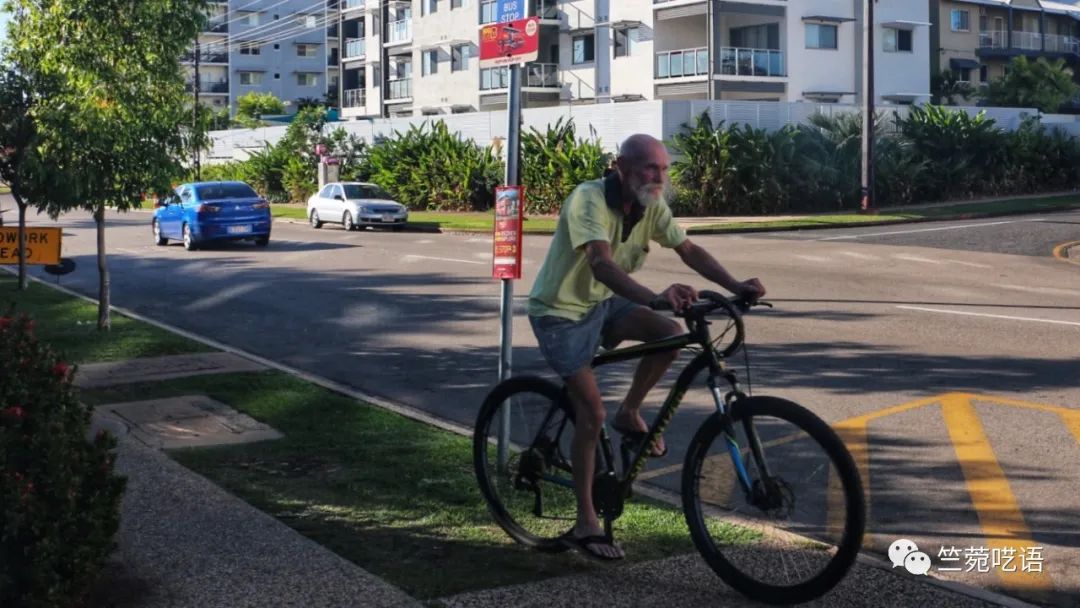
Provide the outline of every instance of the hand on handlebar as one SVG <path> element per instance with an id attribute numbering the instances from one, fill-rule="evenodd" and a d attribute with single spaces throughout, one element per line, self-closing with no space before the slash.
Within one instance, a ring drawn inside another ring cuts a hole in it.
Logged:
<path id="1" fill-rule="evenodd" d="M 738 291 L 736 295 L 751 304 L 755 302 L 766 294 L 766 290 L 758 278 L 751 278 L 741 283 Z"/>
<path id="2" fill-rule="evenodd" d="M 665 308 L 669 307 L 676 312 L 683 312 L 699 298 L 697 292 L 693 287 L 682 284 L 672 284 L 657 296 L 655 303 L 660 304 Z"/>

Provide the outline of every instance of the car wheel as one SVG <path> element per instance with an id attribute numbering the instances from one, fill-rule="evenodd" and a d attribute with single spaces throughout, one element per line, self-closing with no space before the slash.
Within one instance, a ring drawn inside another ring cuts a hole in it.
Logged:
<path id="1" fill-rule="evenodd" d="M 318 229 L 322 227 L 323 223 L 320 219 L 317 210 L 312 209 L 310 215 L 310 224 L 314 229 Z"/>
<path id="2" fill-rule="evenodd" d="M 154 237 L 154 241 L 156 245 L 161 246 L 167 245 L 168 239 L 163 236 L 161 230 L 160 226 L 156 217 L 152 222 L 152 226 Z"/>
<path id="3" fill-rule="evenodd" d="M 255 239 L 255 245 L 259 247 L 264 247 L 268 246 L 269 242 L 269 236 L 265 236 L 263 237 L 259 237 Z"/>
<path id="4" fill-rule="evenodd" d="M 183 242 L 184 246 L 186 250 L 191 251 L 197 249 L 197 246 L 188 224 L 185 223 L 182 228 Z"/>
<path id="5" fill-rule="evenodd" d="M 346 231 L 352 231 L 356 229 L 353 219 L 350 212 L 345 212 L 343 218 L 343 226 Z"/>

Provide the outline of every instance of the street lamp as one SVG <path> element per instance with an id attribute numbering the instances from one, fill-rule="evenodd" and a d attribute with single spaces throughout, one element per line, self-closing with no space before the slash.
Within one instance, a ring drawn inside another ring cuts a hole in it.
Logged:
<path id="1" fill-rule="evenodd" d="M 865 0 L 863 20 L 864 45 L 863 70 L 863 102 L 864 103 L 862 137 L 861 182 L 861 192 L 860 213 L 870 213 L 874 208 L 874 133 L 875 129 L 874 54 L 874 5 L 878 0 Z"/>

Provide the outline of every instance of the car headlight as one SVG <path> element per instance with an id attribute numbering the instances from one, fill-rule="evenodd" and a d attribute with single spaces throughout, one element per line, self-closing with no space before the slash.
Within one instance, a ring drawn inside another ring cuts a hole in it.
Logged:
<path id="1" fill-rule="evenodd" d="M 357 206 L 357 210 L 358 214 L 364 214 L 368 213 L 368 208 L 362 205 L 358 205 L 360 206 Z"/>

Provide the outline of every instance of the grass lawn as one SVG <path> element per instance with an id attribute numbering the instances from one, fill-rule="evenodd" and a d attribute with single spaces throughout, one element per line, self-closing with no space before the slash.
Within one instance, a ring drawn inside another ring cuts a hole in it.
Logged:
<path id="1" fill-rule="evenodd" d="M 411 211 L 409 215 L 409 227 L 421 230 L 451 232 L 455 231 L 478 232 L 493 232 L 493 212 L 421 212 Z M 525 233 L 549 233 L 554 231 L 557 219 L 553 217 L 526 218 Z M 307 219 L 305 206 L 274 204 L 272 208 L 272 216 L 277 217 L 303 220 Z"/>
<path id="2" fill-rule="evenodd" d="M 35 319 L 35 333 L 42 340 L 49 343 L 61 354 L 75 363 L 83 363 L 196 352 L 210 350 L 201 344 L 113 312 L 112 317 L 112 328 L 110 332 L 100 332 L 96 329 L 97 307 L 83 300 L 74 298 L 32 281 L 26 291 L 18 291 L 15 276 L 0 272 L 0 315 L 25 313 Z"/>
<path id="3" fill-rule="evenodd" d="M 96 404 L 198 393 L 220 400 L 285 433 L 285 439 L 237 446 L 170 451 L 173 458 L 346 558 L 422 599 L 582 572 L 603 566 L 572 554 L 542 554 L 518 546 L 494 523 L 482 500 L 473 470 L 470 439 L 359 402 L 277 372 L 201 377 L 83 392 L 84 400 Z M 616 536 L 628 552 L 628 560 L 654 559 L 694 551 L 681 511 L 649 502 L 635 500 L 616 524 Z M 725 527 L 735 541 L 747 531 Z"/>
<path id="4" fill-rule="evenodd" d="M 1 183 L 0 184 L 0 195 L 5 194 L 9 194 L 10 192 L 10 187 L 5 184 Z"/>

